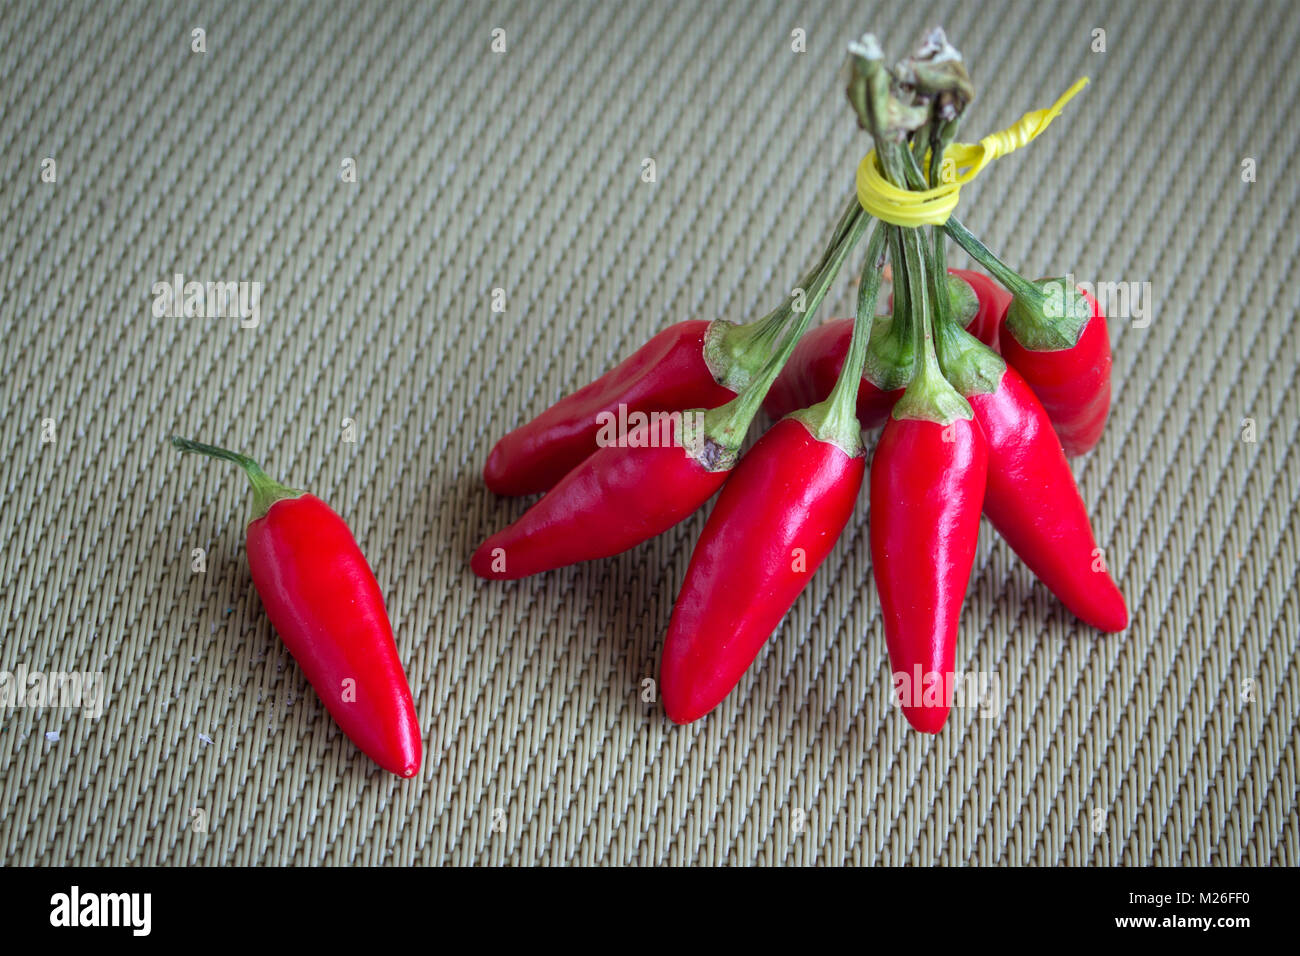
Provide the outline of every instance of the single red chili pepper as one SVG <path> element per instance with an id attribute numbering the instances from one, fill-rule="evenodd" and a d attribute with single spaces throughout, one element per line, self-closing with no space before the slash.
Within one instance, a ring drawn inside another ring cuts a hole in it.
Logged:
<path id="1" fill-rule="evenodd" d="M 730 693 L 834 545 L 852 515 L 866 466 L 861 450 L 851 453 L 835 441 L 818 437 L 797 412 L 774 425 L 745 456 L 727 482 L 696 547 L 665 638 L 661 669 L 662 698 L 667 715 L 676 723 L 689 723 L 707 714 Z"/>
<path id="2" fill-rule="evenodd" d="M 708 438 L 692 451 L 693 438 L 684 434 L 683 419 L 704 410 L 664 413 L 657 427 L 641 424 L 627 436 L 626 445 L 606 446 L 584 459 L 517 521 L 489 537 L 471 557 L 471 569 L 480 577 L 499 580 L 515 579 L 585 561 L 616 555 L 671 528 L 702 505 L 724 483 L 735 459 L 721 446 Z"/>
<path id="3" fill-rule="evenodd" d="M 919 310 L 916 375 L 888 421 L 875 450 L 870 473 L 871 553 L 894 680 L 952 687 L 960 612 L 974 559 L 988 466 L 986 443 L 968 404 L 941 375 L 934 347 L 918 237 L 903 229 L 907 272 Z M 942 694 L 935 700 L 906 698 L 900 702 L 910 725 L 923 732 L 937 733 L 946 720 L 952 701 Z"/>
<path id="4" fill-rule="evenodd" d="M 893 674 L 944 688 L 954 673 L 959 616 L 974 559 L 987 466 L 985 439 L 971 421 L 957 419 L 947 425 L 919 419 L 892 419 L 886 425 L 873 456 L 871 471 L 871 552 Z M 906 700 L 901 707 L 911 726 L 925 733 L 938 733 L 947 719 L 952 701 L 930 706 Z"/>
<path id="5" fill-rule="evenodd" d="M 844 260 L 866 226 L 867 216 L 858 208 L 849 219 L 849 228 L 819 266 L 806 309 L 776 354 L 733 401 L 707 412 L 701 409 L 660 416 L 657 434 L 647 422 L 634 429 L 623 443 L 603 446 L 573 469 L 515 523 L 488 538 L 471 557 L 471 568 L 478 576 L 494 579 L 512 579 L 622 552 L 670 528 L 701 506 L 725 482 L 763 397 L 816 310 Z M 703 416 L 702 428 L 690 427 L 697 412 Z"/>
<path id="6" fill-rule="evenodd" d="M 851 517 L 865 470 L 865 456 L 853 407 L 855 386 L 861 379 L 879 281 L 878 263 L 886 232 L 878 228 L 868 248 L 858 318 L 847 362 L 829 399 L 781 420 L 745 455 L 723 489 L 695 549 L 666 635 L 661 666 L 661 687 L 666 713 L 677 724 L 692 722 L 712 710 L 731 691 L 832 548 Z"/>
<path id="7" fill-rule="evenodd" d="M 1042 405 L 1016 370 L 1008 365 L 994 392 L 967 396 L 988 444 L 988 476 L 983 508 L 995 527 L 1038 578 L 1081 620 L 1107 632 L 1121 631 L 1128 625 L 1128 614 L 1123 597 L 1101 559 L 1085 507 L 1064 454 Z"/>
<path id="8" fill-rule="evenodd" d="M 743 326 L 724 321 L 687 320 L 666 328 L 607 374 L 552 405 L 545 412 L 501 438 L 490 452 L 482 474 L 489 489 L 500 495 L 525 495 L 546 491 L 598 449 L 601 429 L 624 410 L 626 415 L 692 409 L 712 409 L 732 400 L 760 369 L 791 319 L 788 304 L 755 322 Z M 856 198 L 847 205 L 822 256 L 824 262 L 842 240 L 857 209 Z M 817 276 L 817 268 L 801 279 L 800 288 L 806 288 Z"/>
<path id="9" fill-rule="evenodd" d="M 251 458 L 213 446 L 173 436 L 172 444 L 182 452 L 196 452 L 238 464 L 246 472 L 254 491 L 253 513 L 245 535 L 251 576 L 273 626 L 344 733 L 381 767 L 403 777 L 414 777 L 421 765 L 421 737 L 409 686 L 400 661 L 380 589 L 350 530 L 338 515 L 314 495 L 285 487 L 269 478 Z"/>
<path id="10" fill-rule="evenodd" d="M 1084 290 L 1068 287 L 1063 279 L 1026 280 L 995 256 L 954 217 L 946 225 L 947 232 L 1013 293 L 1013 300 L 1001 322 L 999 342 L 1002 355 L 1022 375 L 1044 407 L 1067 455 L 1082 455 L 1097 444 L 1108 414 L 1111 394 L 1111 351 L 1105 318 L 1096 300 Z"/>

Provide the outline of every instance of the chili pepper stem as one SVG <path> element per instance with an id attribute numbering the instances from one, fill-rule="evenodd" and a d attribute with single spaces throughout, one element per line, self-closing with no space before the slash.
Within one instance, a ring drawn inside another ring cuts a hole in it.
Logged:
<path id="1" fill-rule="evenodd" d="M 945 233 L 942 227 L 935 226 L 930 229 L 931 247 L 928 280 L 936 311 L 936 352 L 943 375 L 963 397 L 992 393 L 998 387 L 1006 368 L 1004 360 L 963 328 L 963 322 L 956 321 L 952 313 L 946 260 Z M 934 186 L 941 172 L 946 143 L 952 136 L 953 123 L 947 124 L 944 134 L 935 136 L 930 155 L 929 183 Z"/>
<path id="2" fill-rule="evenodd" d="M 254 499 L 252 516 L 250 522 L 264 516 L 277 501 L 304 496 L 307 492 L 289 488 L 271 479 L 254 460 L 244 455 L 219 447 L 172 435 L 171 444 L 182 453 L 200 453 L 212 458 L 228 461 L 239 465 L 245 472 L 253 488 Z"/>
<path id="3" fill-rule="evenodd" d="M 730 467 L 739 451 L 749 427 L 770 387 L 789 358 L 799 338 L 807 328 L 848 255 L 861 237 L 871 217 L 859 207 L 853 214 L 849 228 L 811 286 L 804 311 L 782 343 L 780 351 L 771 357 L 762 369 L 733 401 L 707 412 L 704 422 L 706 466 L 714 470 Z"/>
<path id="4" fill-rule="evenodd" d="M 940 368 L 935 348 L 929 298 L 922 260 L 921 236 L 916 229 L 903 229 L 901 233 L 910 293 L 918 315 L 914 317 L 914 347 L 917 358 L 916 374 L 892 412 L 894 419 L 916 419 L 947 425 L 958 419 L 972 420 L 973 412 L 969 404 L 945 378 Z"/>
<path id="5" fill-rule="evenodd" d="M 1065 288 L 1062 280 L 1028 280 L 1018 274 L 994 254 L 955 217 L 950 217 L 943 228 L 960 246 L 1012 293 L 1013 299 L 1007 314 L 1007 325 L 1022 344 L 1036 350 L 1049 351 L 1070 348 L 1076 343 L 1091 314 L 1091 307 L 1074 288 Z M 1062 286 L 1058 291 L 1049 290 L 1052 283 Z M 1048 318 L 1047 305 L 1053 305 L 1052 316 Z"/>
<path id="6" fill-rule="evenodd" d="M 791 326 L 792 310 L 788 301 L 757 321 L 739 325 L 726 322 L 715 322 L 706 336 L 704 351 L 705 361 L 718 383 L 738 393 L 746 387 Z M 861 207 L 855 193 L 841 211 L 828 243 L 816 265 L 799 279 L 797 288 L 806 289 L 814 282 L 845 237 Z"/>
<path id="7" fill-rule="evenodd" d="M 860 284 L 855 321 L 848 353 L 829 398 L 811 408 L 794 413 L 816 439 L 834 443 L 852 457 L 862 453 L 861 426 L 857 416 L 857 399 L 866 358 L 868 341 L 872 331 L 875 308 L 881 282 L 881 260 L 889 227 L 879 222 L 868 243 Z"/>
<path id="8" fill-rule="evenodd" d="M 906 270 L 902 253 L 900 227 L 888 226 L 890 259 L 893 264 L 894 307 L 890 318 L 876 325 L 870 338 L 864 369 L 866 377 L 881 390 L 890 391 L 905 387 L 912 377 L 915 362 L 912 309 L 906 281 Z"/>
<path id="9" fill-rule="evenodd" d="M 990 274 L 1017 298 L 1022 298 L 1030 303 L 1041 304 L 1043 294 L 1031 281 L 1026 279 L 1010 267 L 991 251 L 954 216 L 948 219 L 943 228 L 952 239 Z"/>
<path id="10" fill-rule="evenodd" d="M 943 229 L 1014 296 L 1006 317 L 1007 325 L 1020 343 L 1034 350 L 1049 351 L 1071 348 L 1076 344 L 1091 314 L 1091 306 L 1075 288 L 1066 288 L 1063 280 L 1028 280 L 1018 274 L 998 258 L 955 217 L 950 217 Z M 1053 308 L 1049 317 L 1048 305 Z"/>
<path id="11" fill-rule="evenodd" d="M 932 294 L 935 298 L 938 325 L 942 327 L 946 318 L 953 318 L 962 329 L 978 310 L 978 299 L 965 281 L 948 273 L 946 262 L 946 252 L 942 239 L 942 228 L 934 227 L 932 231 L 931 255 L 929 259 Z M 928 154 L 930 162 L 930 173 L 928 181 L 915 156 L 908 151 L 902 155 L 906 181 L 910 188 L 923 189 L 937 184 L 943 163 L 945 144 L 944 138 L 937 138 Z M 942 137 L 951 140 L 956 123 L 948 123 Z"/>

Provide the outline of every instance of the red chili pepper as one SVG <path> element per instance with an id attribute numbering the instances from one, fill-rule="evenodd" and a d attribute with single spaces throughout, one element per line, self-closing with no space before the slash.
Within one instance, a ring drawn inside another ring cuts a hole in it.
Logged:
<path id="1" fill-rule="evenodd" d="M 1041 332 L 1050 324 L 1059 327 L 1066 323 L 1036 317 L 1043 311 L 1019 300 L 1013 303 L 1002 323 L 1000 338 L 1003 356 L 1025 379 L 1044 407 L 1067 455 L 1080 455 L 1092 449 L 1100 438 L 1108 414 L 1111 395 L 1111 352 L 1106 321 L 1096 300 L 1084 290 L 1078 290 L 1086 304 L 1087 318 L 1077 332 L 1070 330 L 1064 334 L 1073 336 L 1072 346 L 1063 341 L 1055 348 L 1045 347 L 1059 340 Z M 1040 280 L 1040 285 L 1055 282 L 1059 284 L 1063 280 Z"/>
<path id="2" fill-rule="evenodd" d="M 947 685 L 954 670 L 959 617 L 974 559 L 988 466 L 986 443 L 975 422 L 959 419 L 947 424 L 924 420 L 891 418 L 880 437 L 871 464 L 871 552 L 891 665 L 913 688 L 918 677 L 924 687 L 937 680 L 939 688 Z M 938 733 L 948 716 L 951 701 L 918 704 L 905 698 L 902 709 L 910 724 L 921 732 Z"/>
<path id="3" fill-rule="evenodd" d="M 865 457 L 853 404 L 862 372 L 879 283 L 879 263 L 886 232 L 879 228 L 868 247 L 857 320 L 847 359 L 828 400 L 781 420 L 747 453 L 723 489 L 692 556 L 665 641 L 661 669 L 662 694 L 667 715 L 678 724 L 693 721 L 707 714 L 731 691 L 828 554 L 851 517 L 865 471 Z"/>
<path id="4" fill-rule="evenodd" d="M 904 694 L 900 704 L 909 723 L 922 732 L 937 733 L 946 720 L 952 703 L 945 690 L 953 685 L 959 616 L 974 559 L 988 468 L 987 446 L 968 402 L 947 381 L 940 370 L 932 330 L 923 245 L 915 230 L 900 230 L 909 299 L 917 305 L 918 319 L 914 324 L 916 367 L 914 377 L 885 427 L 872 459 L 870 485 L 872 563 L 880 598 L 887 645 L 895 679 L 913 688 L 914 696 Z"/>
<path id="5" fill-rule="evenodd" d="M 1013 299 L 1001 321 L 999 339 L 1001 354 L 1024 378 L 1039 399 L 1052 422 L 1067 456 L 1089 451 L 1099 440 L 1109 409 L 1111 393 L 1111 352 L 1105 319 L 1096 300 L 1085 291 L 1068 286 L 1063 279 L 1026 280 L 999 259 L 953 216 L 945 225 L 946 232 L 1011 292 Z"/>
<path id="6" fill-rule="evenodd" d="M 725 481 L 732 465 L 712 444 L 692 455 L 682 439 L 681 414 L 694 414 L 690 411 L 663 418 L 659 430 L 643 424 L 627 436 L 626 445 L 604 446 L 581 462 L 516 522 L 488 538 L 473 555 L 470 567 L 480 577 L 501 580 L 514 579 L 585 561 L 616 555 L 671 528 L 702 505 Z"/>
<path id="7" fill-rule="evenodd" d="M 1128 613 L 1123 598 L 1103 563 L 1076 483 L 1044 409 L 1017 371 L 1008 365 L 995 392 L 967 396 L 988 444 L 988 476 L 983 509 L 999 532 L 1041 581 L 1080 619 L 1105 631 L 1122 631 L 1128 624 Z"/>
<path id="8" fill-rule="evenodd" d="M 1036 574 L 1079 618 L 1106 631 L 1122 630 L 1127 624 L 1127 613 L 1122 596 L 1106 570 L 1070 469 L 1049 419 L 1040 402 L 1014 367 L 950 323 L 941 327 L 936 341 L 944 376 L 969 403 L 988 445 L 989 471 L 984 509 L 998 530 Z"/>
<path id="9" fill-rule="evenodd" d="M 252 577 L 273 626 L 344 733 L 381 767 L 403 777 L 414 777 L 421 764 L 421 736 L 408 683 L 399 659 L 382 595 L 370 568 L 345 522 L 322 501 L 309 493 L 290 489 L 271 480 L 252 459 L 217 447 L 174 437 L 171 443 L 182 452 L 197 452 L 241 465 L 255 490 L 253 516 L 247 527 L 247 553 Z"/>
<path id="10" fill-rule="evenodd" d="M 490 453 L 482 475 L 491 491 L 501 495 L 526 495 L 548 490 L 596 450 L 602 413 L 617 415 L 621 404 L 631 413 L 718 407 L 736 396 L 734 391 L 718 384 L 705 358 L 705 342 L 712 322 L 690 319 L 663 330 L 610 372 L 551 406 L 545 412 L 500 439 Z"/>
<path id="11" fill-rule="evenodd" d="M 678 724 L 692 722 L 710 712 L 734 687 L 834 545 L 852 514 L 866 467 L 862 453 L 851 454 L 831 440 L 819 440 L 796 415 L 772 427 L 744 457 L 724 488 L 693 554 L 665 639 L 661 671 L 662 698 L 667 715 Z"/>

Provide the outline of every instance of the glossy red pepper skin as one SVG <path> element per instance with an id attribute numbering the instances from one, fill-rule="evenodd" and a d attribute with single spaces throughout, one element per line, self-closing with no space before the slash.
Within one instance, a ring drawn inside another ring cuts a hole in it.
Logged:
<path id="1" fill-rule="evenodd" d="M 380 589 L 366 560 L 345 522 L 314 494 L 278 500 L 247 526 L 247 553 L 252 577 L 272 625 L 342 730 L 360 749 L 385 769 L 406 778 L 416 775 L 421 763 L 421 737 L 411 694 L 398 654 Z"/>
<path id="2" fill-rule="evenodd" d="M 666 328 L 608 373 L 561 400 L 532 420 L 501 438 L 490 453 L 483 471 L 484 482 L 496 494 L 514 496 L 545 492 L 597 449 L 600 412 L 617 414 L 620 403 L 630 412 L 672 411 L 691 408 L 714 408 L 734 399 L 735 393 L 717 383 L 704 358 L 705 336 L 712 322 L 690 319 Z"/>
<path id="3" fill-rule="evenodd" d="M 695 549 L 665 639 L 661 669 L 661 696 L 668 716 L 681 725 L 706 715 L 733 689 L 836 542 L 851 517 L 865 471 L 864 455 L 852 456 L 833 442 L 817 440 L 798 418 L 785 418 L 768 431 L 740 462 L 722 492 Z"/>
<path id="4" fill-rule="evenodd" d="M 1021 376 L 1009 365 L 994 393 L 972 395 L 968 398 L 988 445 L 988 475 L 983 508 L 997 530 L 1041 581 L 1080 619 L 1106 632 L 1122 631 L 1128 624 L 1128 612 L 1122 595 L 1104 565 L 1095 570 L 1097 546 L 1084 505 L 1065 456 L 1045 411 Z"/>
<path id="5" fill-rule="evenodd" d="M 872 460 L 870 480 L 870 537 L 873 568 L 879 596 L 892 671 L 914 684 L 916 674 L 924 681 L 934 675 L 945 684 L 954 672 L 959 616 L 974 559 L 988 467 L 986 442 L 976 422 L 959 419 L 948 427 L 930 421 L 890 419 L 881 435 Z M 947 719 L 951 701 L 945 700 L 938 706 L 916 705 L 909 696 L 901 708 L 910 724 L 920 732 L 937 733 Z"/>
<path id="6" fill-rule="evenodd" d="M 585 561 L 616 555 L 671 528 L 698 508 L 724 483 L 730 471 L 711 471 L 679 445 L 660 443 L 659 447 L 629 447 L 647 441 L 649 428 L 643 424 L 628 435 L 626 445 L 601 447 L 574 468 L 516 522 L 488 538 L 473 555 L 470 566 L 477 576 L 497 580 L 515 579 Z M 670 437 L 678 435 L 678 429 L 671 426 Z"/>
<path id="7" fill-rule="evenodd" d="M 817 404 L 829 396 L 847 356 L 853 328 L 853 319 L 845 318 L 829 321 L 805 333 L 799 341 L 783 369 L 771 387 L 763 403 L 764 410 L 774 419 L 780 419 L 790 412 Z M 902 395 L 903 388 L 885 393 L 865 377 L 861 381 L 857 398 L 857 416 L 864 429 L 873 429 L 883 425 L 897 399 Z"/>
<path id="8" fill-rule="evenodd" d="M 1003 315 L 1000 336 L 1001 354 L 1023 377 L 1046 410 L 1066 454 L 1070 456 L 1080 455 L 1092 449 L 1100 438 L 1110 407 L 1112 358 L 1106 321 L 1095 298 L 1083 290 L 1079 290 L 1091 307 L 1091 314 L 1074 347 L 1054 351 L 1032 350 L 1024 347 L 1015 337 Z"/>
<path id="9" fill-rule="evenodd" d="M 986 274 L 972 270 L 950 268 L 948 272 L 963 279 L 974 290 L 979 305 L 977 313 L 966 329 L 986 345 L 995 350 L 998 348 L 1000 324 L 1012 300 L 1011 293 Z"/>

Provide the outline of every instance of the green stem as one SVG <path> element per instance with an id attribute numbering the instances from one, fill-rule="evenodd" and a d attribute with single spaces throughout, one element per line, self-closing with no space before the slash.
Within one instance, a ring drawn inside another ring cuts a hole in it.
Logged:
<path id="1" fill-rule="evenodd" d="M 929 188 L 925 175 L 920 165 L 920 161 L 912 152 L 908 151 L 902 157 L 902 167 L 900 171 L 900 183 L 907 188 L 922 191 Z"/>
<path id="2" fill-rule="evenodd" d="M 836 443 L 852 457 L 862 451 L 861 428 L 857 416 L 857 398 L 861 383 L 869 339 L 873 328 L 875 307 L 881 283 L 881 261 L 890 227 L 883 222 L 876 225 L 868 244 L 859 289 L 856 316 L 848 353 L 832 391 L 827 400 L 799 414 L 816 438 Z"/>
<path id="3" fill-rule="evenodd" d="M 706 340 L 705 358 L 716 380 L 738 392 L 746 386 L 761 358 L 769 356 L 791 325 L 792 309 L 788 299 L 784 304 L 756 321 L 742 325 L 720 323 L 721 333 Z M 856 214 L 861 208 L 855 192 L 844 206 L 826 247 L 817 263 L 799 279 L 797 288 L 806 289 L 814 282 L 844 238 Z"/>
<path id="4" fill-rule="evenodd" d="M 931 302 L 923 260 L 924 256 L 920 233 L 913 229 L 903 230 L 902 239 L 910 297 L 920 321 L 914 321 L 913 334 L 914 348 L 920 362 L 922 374 L 937 373 L 939 369 L 933 341 Z"/>
<path id="5" fill-rule="evenodd" d="M 913 135 L 911 152 L 913 164 L 918 164 L 922 161 L 925 151 L 929 143 L 933 127 L 933 117 Z"/>
<path id="6" fill-rule="evenodd" d="M 892 270 L 893 306 L 890 319 L 875 325 L 868 345 L 864 371 L 864 376 L 882 391 L 891 391 L 905 387 L 911 378 L 915 357 L 913 349 L 913 314 L 907 279 L 907 270 L 902 248 L 902 228 L 890 224 L 887 228 Z"/>
<path id="7" fill-rule="evenodd" d="M 805 309 L 796 322 L 793 330 L 784 340 L 778 353 L 772 356 L 760 371 L 733 401 L 707 412 L 705 418 L 705 440 L 719 446 L 722 454 L 715 459 L 722 467 L 729 467 L 744 440 L 745 435 L 771 385 L 785 365 L 799 338 L 807 328 L 849 253 L 864 233 L 871 217 L 859 208 L 854 214 L 848 230 L 813 282 Z"/>
<path id="8" fill-rule="evenodd" d="M 895 419 L 917 419 L 947 425 L 959 418 L 970 420 L 974 416 L 969 404 L 945 378 L 940 367 L 935 347 L 932 319 L 924 265 L 924 249 L 921 235 L 917 229 L 904 229 L 902 239 L 911 294 L 916 313 L 914 317 L 914 346 L 917 357 L 913 379 L 892 412 Z"/>
<path id="9" fill-rule="evenodd" d="M 902 323 L 908 333 L 908 340 L 910 343 L 910 319 L 911 315 L 909 287 L 907 281 L 906 259 L 903 252 L 902 237 L 902 227 L 891 226 L 889 235 L 891 263 L 895 272 L 892 281 L 895 307 L 892 311 L 894 320 Z"/>
<path id="10" fill-rule="evenodd" d="M 956 218 L 950 216 L 944 227 L 948 235 L 987 271 L 1016 297 L 1036 306 L 1041 310 L 1044 297 L 1042 291 L 1031 282 L 1018 274 L 993 253 Z"/>
<path id="11" fill-rule="evenodd" d="M 946 250 L 941 227 L 931 227 L 930 279 L 931 290 L 936 306 L 939 328 L 943 327 L 951 321 L 949 301 L 946 260 Z M 936 137 L 930 153 L 929 185 L 933 186 L 937 181 L 942 167 L 943 155 L 943 147 Z"/>
<path id="12" fill-rule="evenodd" d="M 908 147 L 904 144 L 885 142 L 877 140 L 876 151 L 881 170 L 886 179 L 895 185 L 905 186 L 907 182 L 907 172 L 909 161 L 915 162 Z"/>
<path id="13" fill-rule="evenodd" d="M 867 247 L 859 289 L 855 320 L 855 326 L 845 367 L 850 373 L 846 376 L 843 369 L 839 379 L 852 381 L 850 393 L 856 396 L 866 357 L 869 338 L 875 319 L 875 310 L 882 278 L 882 262 L 888 231 L 887 225 L 880 221 L 874 231 Z M 841 386 L 838 380 L 836 388 Z"/>
<path id="14" fill-rule="evenodd" d="M 930 230 L 931 248 L 929 277 L 931 294 L 935 297 L 937 314 L 935 344 L 940 367 L 945 377 L 962 397 L 994 393 L 1006 370 L 1004 360 L 963 328 L 966 317 L 959 321 L 953 313 L 949 291 L 953 280 L 947 271 L 945 232 L 942 226 L 932 226 Z M 938 132 L 931 145 L 929 180 L 931 186 L 939 182 L 947 143 L 952 137 L 950 132 Z"/>
<path id="15" fill-rule="evenodd" d="M 173 435 L 170 443 L 182 453 L 199 453 L 213 458 L 231 462 L 240 466 L 249 478 L 254 494 L 252 521 L 264 515 L 276 501 L 303 496 L 306 492 L 288 488 L 271 479 L 254 460 L 244 455 L 219 447 Z"/>
<path id="16" fill-rule="evenodd" d="M 957 277 L 948 275 L 946 264 L 946 251 L 942 242 L 935 240 L 932 253 L 927 259 L 928 263 L 934 266 L 934 290 L 936 311 L 942 315 L 961 316 L 961 324 L 969 322 L 978 310 L 978 301 L 968 284 Z M 904 157 L 904 171 L 908 188 L 923 190 L 937 180 L 942 167 L 944 148 L 941 140 L 937 140 L 931 152 L 931 173 L 928 181 L 917 160 L 909 151 Z M 939 297 L 940 286 L 943 290 L 943 296 Z"/>

